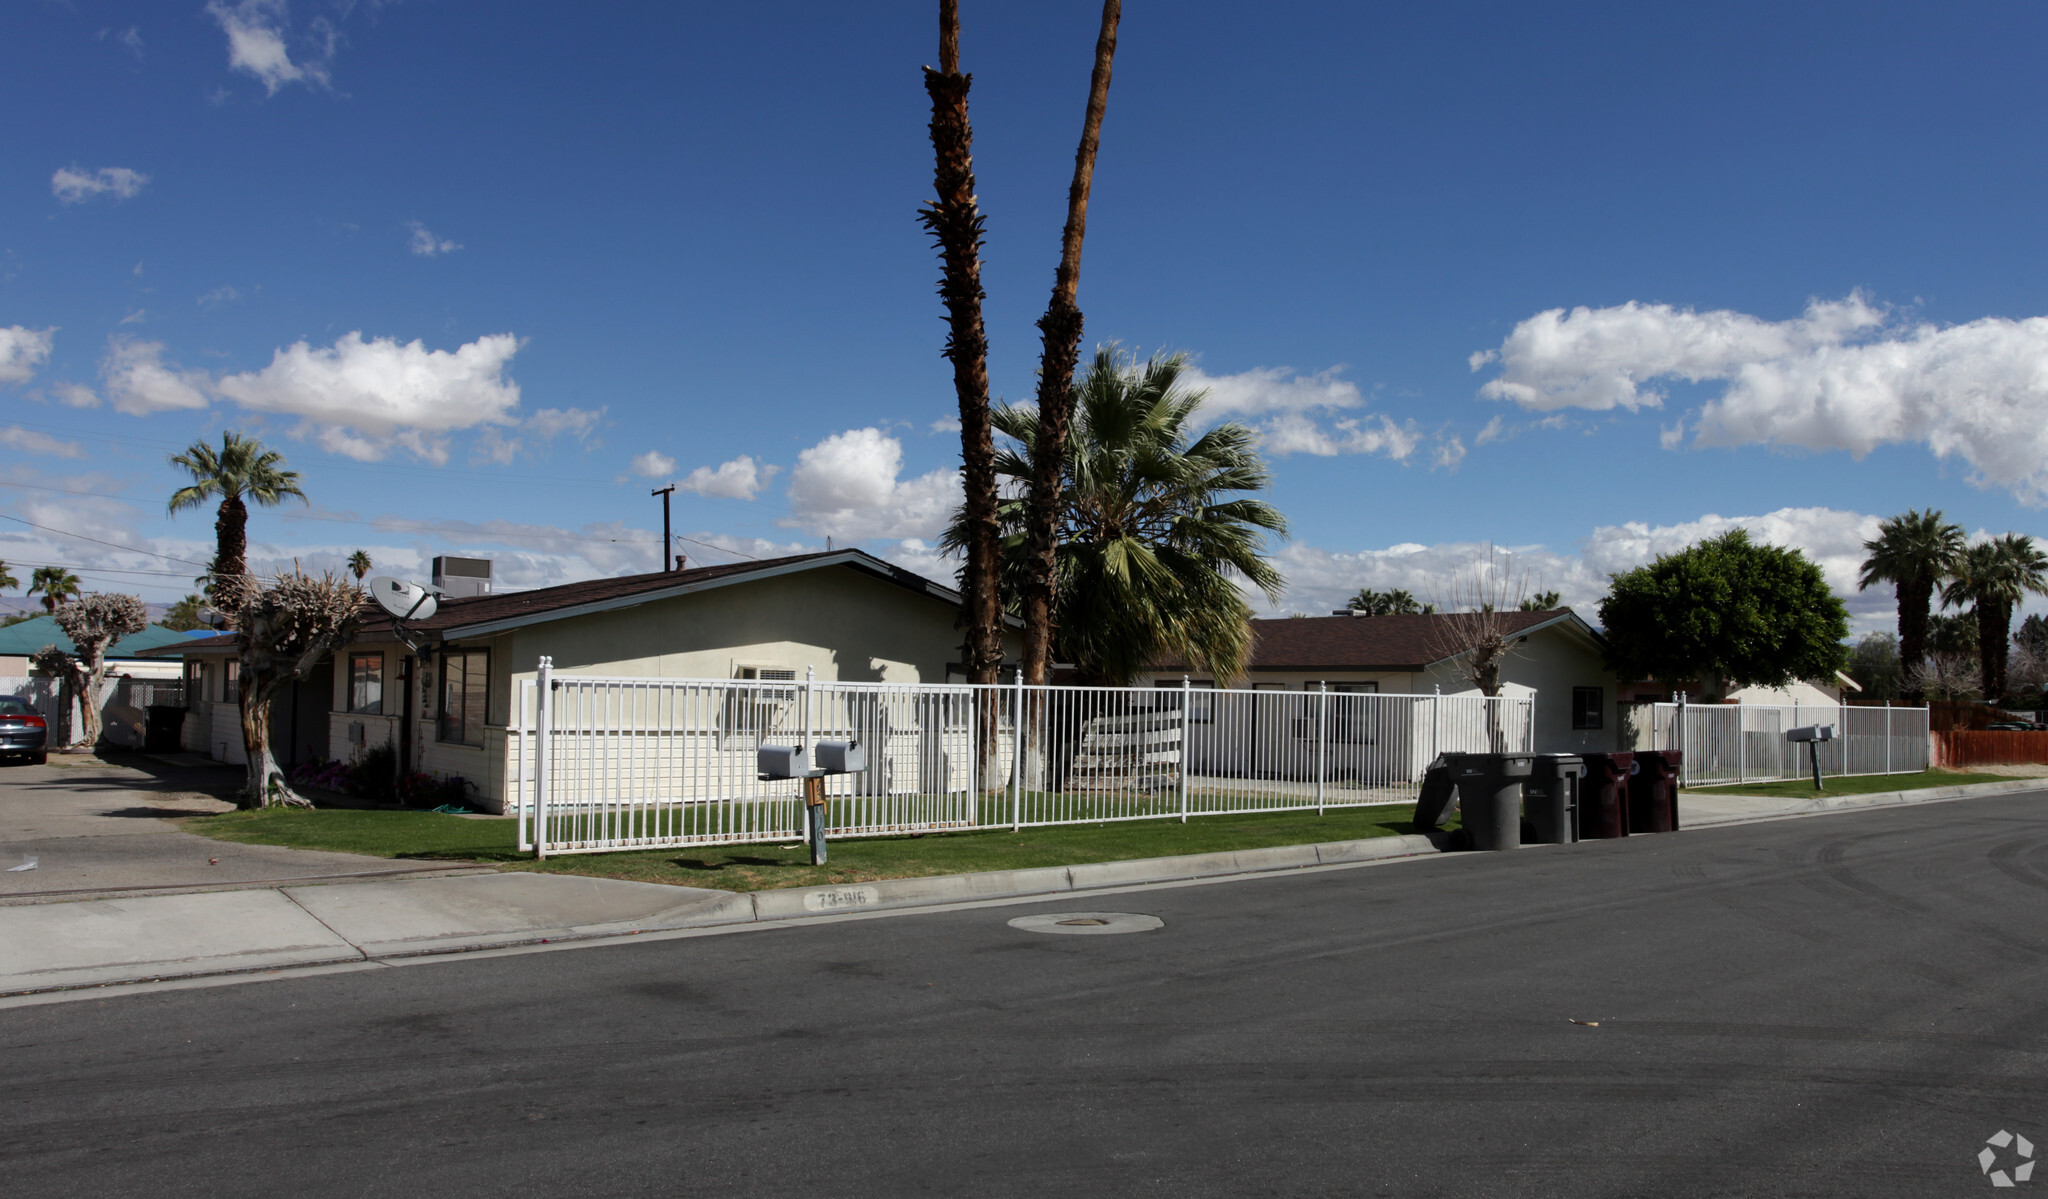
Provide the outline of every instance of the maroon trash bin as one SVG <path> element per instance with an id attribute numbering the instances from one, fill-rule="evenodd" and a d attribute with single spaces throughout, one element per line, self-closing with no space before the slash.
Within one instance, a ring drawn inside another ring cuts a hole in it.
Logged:
<path id="1" fill-rule="evenodd" d="M 1581 840 L 1625 837 L 1629 832 L 1628 782 L 1635 755 L 1631 752 L 1582 754 L 1586 773 L 1580 781 L 1579 798 L 1579 835 Z"/>
<path id="2" fill-rule="evenodd" d="M 1683 754 L 1676 750 L 1649 750 L 1636 752 L 1633 770 L 1628 780 L 1628 827 L 1631 832 L 1670 832 L 1679 829 L 1677 805 L 1677 782 Z"/>

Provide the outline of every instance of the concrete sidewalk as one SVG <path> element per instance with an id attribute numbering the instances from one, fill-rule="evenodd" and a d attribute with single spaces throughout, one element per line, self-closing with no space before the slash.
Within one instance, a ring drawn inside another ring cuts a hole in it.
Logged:
<path id="1" fill-rule="evenodd" d="M 1428 837 L 1414 835 L 1199 855 L 742 893 L 529 872 L 493 873 L 448 878 L 371 881 L 0 907 L 0 996 L 139 982 L 390 960 L 548 942 L 599 940 L 635 934 L 805 919 L 859 912 L 1041 897 L 1106 889 L 1314 868 L 1329 869 L 1438 854 L 1440 845 Z M 1680 807 L 1683 827 L 1696 829 L 1871 808 L 2048 790 L 2048 780 L 2018 779 L 2008 782 L 1823 799 L 1746 797 L 1686 791 Z"/>

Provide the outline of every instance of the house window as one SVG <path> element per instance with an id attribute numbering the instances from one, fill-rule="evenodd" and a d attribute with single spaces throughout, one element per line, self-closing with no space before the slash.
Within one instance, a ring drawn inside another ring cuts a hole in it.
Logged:
<path id="1" fill-rule="evenodd" d="M 378 652 L 351 654 L 349 660 L 348 693 L 348 711 L 353 714 L 382 714 L 384 655 Z"/>
<path id="2" fill-rule="evenodd" d="M 442 658 L 438 737 L 441 742 L 478 746 L 483 745 L 489 677 L 489 653 L 481 650 L 445 653 Z"/>
<path id="3" fill-rule="evenodd" d="M 1572 729 L 1595 730 L 1603 728 L 1604 700 L 1604 688 L 1596 687 L 1573 687 L 1572 692 Z"/>
<path id="4" fill-rule="evenodd" d="M 1330 682 L 1325 684 L 1329 692 L 1343 694 L 1375 694 L 1379 691 L 1378 681 L 1367 681 L 1363 682 Z"/>
<path id="5" fill-rule="evenodd" d="M 226 658 L 223 662 L 222 687 L 222 703 L 239 703 L 239 660 Z"/>
<path id="6" fill-rule="evenodd" d="M 188 659 L 183 665 L 185 705 L 189 710 L 197 710 L 199 704 L 204 698 L 204 670 L 202 661 Z"/>

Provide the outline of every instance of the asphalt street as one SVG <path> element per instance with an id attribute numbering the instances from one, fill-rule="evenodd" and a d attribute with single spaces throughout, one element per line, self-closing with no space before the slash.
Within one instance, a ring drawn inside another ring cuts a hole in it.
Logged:
<path id="1" fill-rule="evenodd" d="M 1977 1154 L 2002 1129 L 2048 1143 L 2048 1013 L 2041 1002 L 2048 937 L 2048 792 L 1602 842 L 961 910 L 849 920 L 0 1009 L 0 1195 L 285 1195 L 1950 1196 L 1994 1190 Z M 1111 936 L 1013 929 L 1015 917 L 1074 912 L 1147 914 L 1164 925 Z M 1989 1167 L 2013 1172 L 2024 1160 L 2010 1141 Z"/>

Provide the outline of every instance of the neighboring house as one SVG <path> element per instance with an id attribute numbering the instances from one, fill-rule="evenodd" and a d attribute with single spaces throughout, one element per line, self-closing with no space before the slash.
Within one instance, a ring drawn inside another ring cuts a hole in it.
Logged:
<path id="1" fill-rule="evenodd" d="M 1462 655 L 1442 652 L 1449 639 L 1444 615 L 1368 616 L 1349 614 L 1253 620 L 1253 642 L 1244 679 L 1220 680 L 1178 662 L 1164 662 L 1135 681 L 1140 686 L 1178 687 L 1185 675 L 1195 687 L 1245 687 L 1263 690 L 1315 690 L 1325 684 L 1334 692 L 1477 694 L 1477 689 L 1462 672 Z M 1540 752 L 1595 752 L 1615 749 L 1617 712 L 1614 674 L 1604 666 L 1602 640 L 1597 632 L 1568 608 L 1550 611 L 1500 613 L 1515 642 L 1501 666 L 1503 696 L 1535 695 L 1535 749 Z"/>
<path id="2" fill-rule="evenodd" d="M 1731 685 L 1726 687 L 1721 702 L 1752 705 L 1817 707 L 1834 706 L 1855 702 L 1855 696 L 1863 689 L 1851 678 L 1838 670 L 1832 678 L 1824 680 L 1797 680 L 1780 687 L 1747 686 Z M 1625 684 L 1621 689 L 1626 702 L 1637 703 L 1673 702 L 1674 691 L 1684 691 L 1692 702 L 1701 702 L 1699 686 L 1696 682 L 1682 683 L 1674 687 L 1650 680 Z"/>
<path id="3" fill-rule="evenodd" d="M 136 657 L 143 651 L 184 644 L 197 637 L 206 635 L 205 631 L 183 632 L 152 624 L 139 633 L 122 637 L 111 649 L 106 659 L 109 678 L 122 677 L 157 679 L 175 679 L 179 677 L 178 665 L 155 658 Z M 53 615 L 42 615 L 0 629 L 0 678 L 26 678 L 32 673 L 30 657 L 44 646 L 53 645 L 68 653 L 75 653 L 76 647 L 57 625 Z"/>
<path id="4" fill-rule="evenodd" d="M 800 679 L 918 683 L 957 681 L 961 642 L 957 592 L 860 551 L 842 551 L 597 580 L 523 592 L 444 597 L 432 619 L 409 622 L 402 631 L 423 653 L 417 658 L 389 619 L 373 608 L 356 640 L 310 674 L 273 712 L 273 741 L 285 763 L 353 758 L 386 742 L 397 748 L 408 768 L 473 782 L 483 807 L 502 808 L 508 772 L 508 729 L 520 683 L 534 678 L 540 656 L 549 656 L 557 673 L 637 678 Z M 225 761 L 243 762 L 232 635 L 192 643 L 175 652 L 185 659 L 194 699 L 186 722 L 185 745 Z"/>

